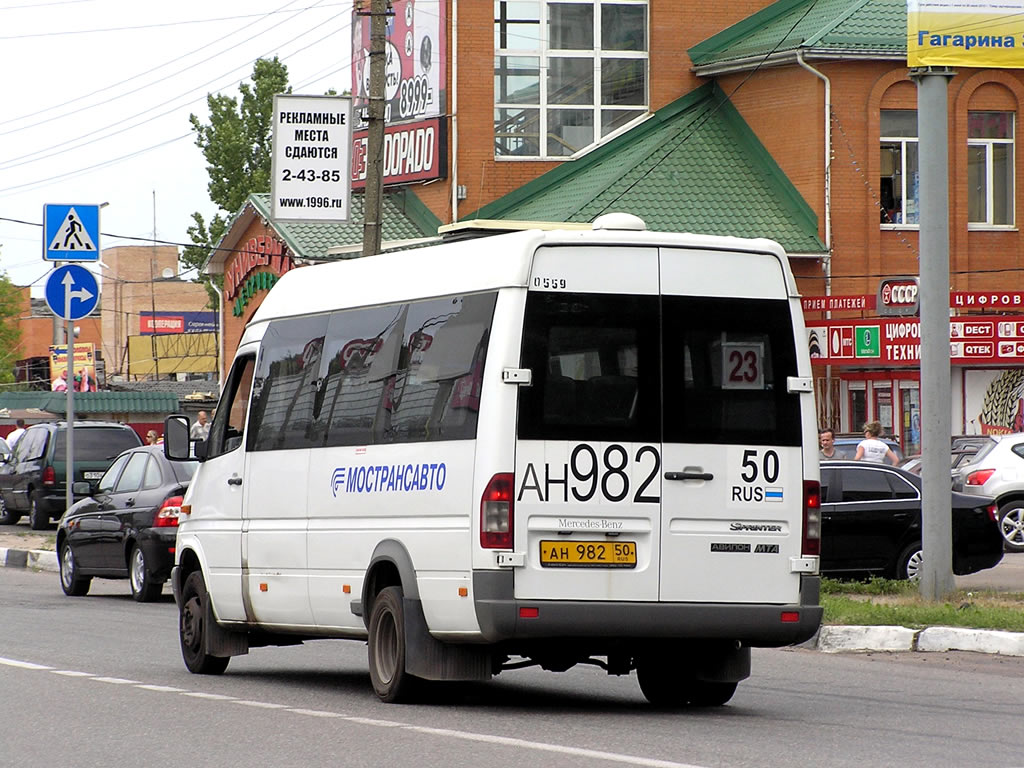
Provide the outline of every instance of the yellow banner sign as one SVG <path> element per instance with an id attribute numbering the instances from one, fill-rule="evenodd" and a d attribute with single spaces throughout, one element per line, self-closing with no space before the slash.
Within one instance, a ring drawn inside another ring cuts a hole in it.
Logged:
<path id="1" fill-rule="evenodd" d="M 53 391 L 68 391 L 68 381 L 73 381 L 73 391 L 97 391 L 97 385 L 95 367 L 95 349 L 92 343 L 84 343 L 75 342 L 73 346 L 73 360 L 70 374 L 68 373 L 67 356 L 67 349 L 65 345 L 49 346 L 51 387 Z"/>
<path id="2" fill-rule="evenodd" d="M 1024 68 L 1024 0 L 1001 0 L 994 2 L 979 0 L 908 0 L 907 37 L 907 66 L 953 66 L 1007 68 Z"/>

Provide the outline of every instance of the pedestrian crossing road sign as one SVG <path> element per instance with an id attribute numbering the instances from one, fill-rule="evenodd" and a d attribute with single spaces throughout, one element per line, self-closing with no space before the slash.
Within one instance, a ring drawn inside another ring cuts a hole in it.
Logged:
<path id="1" fill-rule="evenodd" d="M 44 209 L 44 225 L 43 242 L 44 260 L 71 262 L 97 262 L 100 258 L 99 205 L 85 204 L 45 204 Z"/>

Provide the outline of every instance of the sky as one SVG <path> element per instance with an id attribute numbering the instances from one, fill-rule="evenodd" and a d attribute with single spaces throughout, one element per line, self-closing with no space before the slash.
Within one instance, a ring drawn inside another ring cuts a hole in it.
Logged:
<path id="1" fill-rule="evenodd" d="M 189 122 L 190 113 L 207 122 L 206 98 L 210 92 L 239 97 L 239 84 L 250 77 L 256 59 L 277 56 L 286 64 L 293 93 L 316 95 L 350 88 L 351 0 L 178 0 L 170 4 L 123 0 L 0 0 L 0 72 L 4 73 L 0 102 L 0 268 L 16 285 L 33 285 L 33 296 L 40 296 L 52 263 L 43 261 L 43 209 L 45 204 L 100 204 L 101 249 L 119 245 L 148 245 L 157 241 L 186 245 L 193 212 L 199 211 L 207 221 L 218 211 L 208 196 L 205 162 Z"/>

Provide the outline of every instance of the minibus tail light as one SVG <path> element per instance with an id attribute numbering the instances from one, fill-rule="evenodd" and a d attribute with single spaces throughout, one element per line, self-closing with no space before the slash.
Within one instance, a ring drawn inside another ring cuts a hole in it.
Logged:
<path id="1" fill-rule="evenodd" d="M 513 473 L 500 473 L 493 476 L 487 485 L 482 495 L 480 511 L 480 543 L 483 548 L 494 549 L 511 549 L 513 545 L 513 519 L 514 506 L 513 501 L 514 477 Z"/>
<path id="2" fill-rule="evenodd" d="M 812 556 L 820 555 L 821 519 L 821 505 L 820 484 L 816 481 L 804 480 L 802 553 L 802 554 Z"/>

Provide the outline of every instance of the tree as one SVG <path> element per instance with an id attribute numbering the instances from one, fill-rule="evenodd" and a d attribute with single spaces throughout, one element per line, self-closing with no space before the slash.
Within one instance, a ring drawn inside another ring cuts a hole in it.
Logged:
<path id="1" fill-rule="evenodd" d="M 233 96 L 209 94 L 207 98 L 210 122 L 204 125 L 194 114 L 190 115 L 190 122 L 196 134 L 196 143 L 205 157 L 210 181 L 207 188 L 212 202 L 220 209 L 207 224 L 200 212 L 192 213 L 193 225 L 187 229 L 193 245 L 184 249 L 181 259 L 186 265 L 197 269 L 202 267 L 225 232 L 229 218 L 239 211 L 251 192 L 270 192 L 273 96 L 279 93 L 290 93 L 287 68 L 276 56 L 272 59 L 260 59 L 255 63 L 250 83 L 240 83 L 241 103 Z M 207 285 L 212 305 L 216 306 L 216 295 L 209 286 L 210 276 L 200 275 L 199 279 Z"/>
<path id="2" fill-rule="evenodd" d="M 15 381 L 14 366 L 19 354 L 21 339 L 20 319 L 23 308 L 23 298 L 21 289 L 13 283 L 5 272 L 0 274 L 0 383 L 9 383 Z"/>

